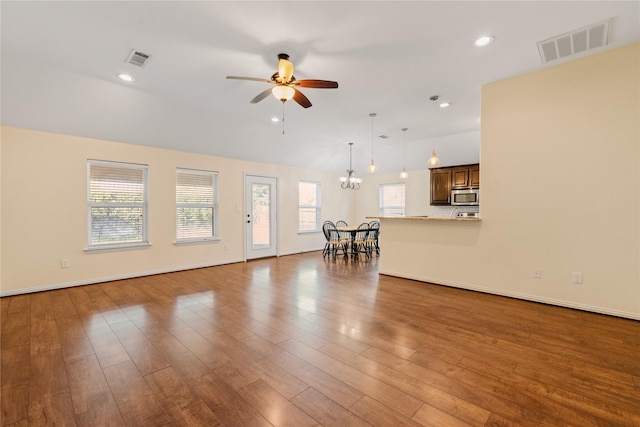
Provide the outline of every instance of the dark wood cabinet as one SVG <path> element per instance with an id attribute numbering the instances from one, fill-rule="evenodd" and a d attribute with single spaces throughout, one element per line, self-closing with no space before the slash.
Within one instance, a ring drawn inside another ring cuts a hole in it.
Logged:
<path id="1" fill-rule="evenodd" d="M 431 205 L 449 205 L 450 203 L 451 192 L 452 172 L 450 168 L 444 168 L 440 169 L 432 169 L 430 174 L 431 200 Z"/>
<path id="2" fill-rule="evenodd" d="M 452 183 L 451 188 L 454 189 L 479 188 L 480 182 L 479 165 L 470 165 L 468 166 L 460 166 L 452 168 Z"/>
<path id="3" fill-rule="evenodd" d="M 471 188 L 479 188 L 480 186 L 480 178 L 479 165 L 474 165 L 476 166 L 471 166 L 469 169 L 469 183 Z"/>
<path id="4" fill-rule="evenodd" d="M 451 189 L 457 189 L 480 188 L 480 182 L 479 163 L 473 165 L 469 165 L 431 169 L 430 173 L 431 193 L 431 205 L 451 205 Z"/>
<path id="5" fill-rule="evenodd" d="M 465 167 L 456 167 L 452 169 L 452 178 L 451 189 L 464 189 L 469 187 L 469 168 Z"/>

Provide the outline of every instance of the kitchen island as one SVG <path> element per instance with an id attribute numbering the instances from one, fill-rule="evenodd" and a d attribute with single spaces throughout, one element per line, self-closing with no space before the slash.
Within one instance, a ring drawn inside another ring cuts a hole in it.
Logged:
<path id="1" fill-rule="evenodd" d="M 379 237 L 382 252 L 379 261 L 379 273 L 382 274 L 438 284 L 494 293 L 480 284 L 488 280 L 483 277 L 487 270 L 473 266 L 485 265 L 491 261 L 483 259 L 481 232 L 483 224 L 482 218 L 444 218 L 421 216 L 411 216 L 407 217 L 366 217 L 381 220 L 381 231 Z"/>
<path id="2" fill-rule="evenodd" d="M 373 216 L 365 218 L 369 219 L 388 220 L 401 221 L 472 221 L 476 222 L 481 221 L 481 218 L 448 218 L 440 217 L 418 216 L 394 217 L 388 217 Z"/>

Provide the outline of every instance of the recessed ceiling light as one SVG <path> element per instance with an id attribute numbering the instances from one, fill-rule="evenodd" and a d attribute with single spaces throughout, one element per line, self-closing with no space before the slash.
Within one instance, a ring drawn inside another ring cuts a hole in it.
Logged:
<path id="1" fill-rule="evenodd" d="M 442 108 L 446 108 L 450 106 L 451 104 L 448 102 L 444 102 L 439 105 L 441 109 Z"/>
<path id="2" fill-rule="evenodd" d="M 483 36 L 479 38 L 474 42 L 475 46 L 481 47 L 492 43 L 494 39 L 492 36 Z"/>
<path id="3" fill-rule="evenodd" d="M 275 123 L 280 121 L 280 119 L 276 117 L 273 117 L 272 116 L 271 121 Z"/>
<path id="4" fill-rule="evenodd" d="M 128 74 L 122 73 L 117 75 L 118 78 L 126 82 L 131 82 L 135 81 L 135 78 Z"/>

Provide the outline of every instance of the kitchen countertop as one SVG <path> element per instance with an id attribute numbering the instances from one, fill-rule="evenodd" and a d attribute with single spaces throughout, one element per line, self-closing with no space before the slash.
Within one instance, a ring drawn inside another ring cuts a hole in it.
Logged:
<path id="1" fill-rule="evenodd" d="M 482 218 L 446 218 L 438 217 L 418 216 L 396 217 L 382 217 L 378 216 L 376 217 L 372 216 L 368 216 L 367 219 L 376 219 L 393 220 L 416 221 L 444 221 L 449 222 L 453 221 L 458 222 L 462 221 L 465 222 L 480 222 Z"/>

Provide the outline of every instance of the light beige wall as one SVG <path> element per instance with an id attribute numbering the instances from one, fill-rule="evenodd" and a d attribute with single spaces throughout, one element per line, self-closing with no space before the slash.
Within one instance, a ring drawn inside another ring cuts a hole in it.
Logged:
<path id="1" fill-rule="evenodd" d="M 484 86 L 482 91 L 481 174 L 482 190 L 481 223 L 453 223 L 449 222 L 403 223 L 391 220 L 383 222 L 381 272 L 412 278 L 640 319 L 640 167 L 640 44 L 635 44 Z M 583 285 L 572 284 L 571 273 L 583 272 Z M 531 278 L 532 268 L 542 269 L 542 279 Z"/>
<path id="2" fill-rule="evenodd" d="M 0 134 L 0 289 L 1 291 L 2 265 L 2 226 L 1 228 L 2 220 L 2 138 Z"/>
<path id="3" fill-rule="evenodd" d="M 277 176 L 279 184 L 278 253 L 282 255 L 320 249 L 325 245 L 322 233 L 300 235 L 297 231 L 298 181 L 304 179 L 322 183 L 323 219 L 343 218 L 350 215 L 353 204 L 351 197 L 339 190 L 337 175 L 320 172 L 147 147 L 15 128 L 4 126 L 1 130 L 1 241 L 1 295 L 61 286 L 89 283 L 110 279 L 240 261 L 244 258 L 243 193 L 245 173 Z M 149 168 L 149 236 L 151 248 L 94 253 L 86 253 L 87 241 L 87 159 L 95 159 L 148 164 Z M 175 246 L 175 167 L 219 171 L 220 242 Z M 70 268 L 61 269 L 60 262 L 63 257 L 70 260 Z"/>

